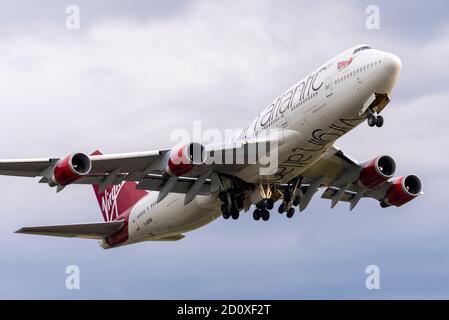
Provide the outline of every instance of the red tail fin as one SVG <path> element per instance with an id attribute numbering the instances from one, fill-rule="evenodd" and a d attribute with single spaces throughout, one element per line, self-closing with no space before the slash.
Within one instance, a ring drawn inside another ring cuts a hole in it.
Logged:
<path id="1" fill-rule="evenodd" d="M 112 221 L 118 218 L 147 194 L 145 190 L 136 189 L 136 182 L 132 181 L 128 181 L 120 184 L 107 187 L 104 192 L 99 194 L 99 185 L 93 185 L 93 187 L 105 221 Z M 102 153 L 98 150 L 90 155 L 101 155 Z"/>

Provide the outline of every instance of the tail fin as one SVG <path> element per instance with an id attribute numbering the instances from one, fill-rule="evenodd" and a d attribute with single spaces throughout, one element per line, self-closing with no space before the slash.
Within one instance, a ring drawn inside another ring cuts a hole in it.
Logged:
<path id="1" fill-rule="evenodd" d="M 125 181 L 117 185 L 112 185 L 106 188 L 104 192 L 99 194 L 99 185 L 93 185 L 93 187 L 105 221 L 111 221 L 115 220 L 119 217 L 147 194 L 148 191 L 136 189 L 137 183 L 133 181 Z M 101 155 L 102 153 L 97 150 L 90 155 Z"/>

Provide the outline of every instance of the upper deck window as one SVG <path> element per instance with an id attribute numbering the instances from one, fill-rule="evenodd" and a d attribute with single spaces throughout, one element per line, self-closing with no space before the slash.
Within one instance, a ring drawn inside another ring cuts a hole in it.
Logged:
<path id="1" fill-rule="evenodd" d="M 353 54 L 357 53 L 357 52 L 369 49 L 373 49 L 369 46 L 364 46 L 360 47 L 356 49 L 355 50 Z"/>

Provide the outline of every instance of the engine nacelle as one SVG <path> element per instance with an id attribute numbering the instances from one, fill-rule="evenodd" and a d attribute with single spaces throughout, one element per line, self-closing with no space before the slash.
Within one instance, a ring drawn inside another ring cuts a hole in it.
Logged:
<path id="1" fill-rule="evenodd" d="M 181 147 L 177 150 L 173 150 L 170 155 L 167 166 L 164 172 L 170 176 L 181 176 L 185 174 L 194 168 L 194 167 L 203 163 L 206 161 L 206 154 L 204 146 L 198 143 L 191 143 Z"/>
<path id="2" fill-rule="evenodd" d="M 75 153 L 64 158 L 60 160 L 54 168 L 53 175 L 51 179 L 48 184 L 52 187 L 57 185 L 64 186 L 70 184 L 74 182 L 81 177 L 89 173 L 92 165 L 89 156 L 83 153 Z"/>
<path id="3" fill-rule="evenodd" d="M 418 176 L 414 175 L 409 175 L 401 177 L 395 179 L 389 189 L 388 189 L 386 197 L 381 205 L 384 207 L 391 206 L 393 205 L 398 207 L 412 200 L 417 197 L 421 193 L 422 189 L 422 181 Z"/>
<path id="4" fill-rule="evenodd" d="M 364 187 L 369 189 L 373 189 L 381 185 L 393 176 L 396 170 L 396 166 L 395 162 L 391 157 L 384 155 L 376 158 L 368 162 L 363 168 L 360 173 L 359 178 L 359 184 Z"/>

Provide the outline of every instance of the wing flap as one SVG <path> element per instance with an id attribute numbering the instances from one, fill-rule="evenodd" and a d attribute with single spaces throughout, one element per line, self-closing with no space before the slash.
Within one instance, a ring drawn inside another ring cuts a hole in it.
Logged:
<path id="1" fill-rule="evenodd" d="M 160 191 L 163 187 L 165 182 L 162 177 L 163 176 L 157 175 L 148 175 L 138 184 L 137 189 L 141 189 L 153 191 Z M 177 180 L 170 192 L 179 193 L 187 193 L 193 185 L 197 179 L 195 178 L 181 177 L 177 179 Z M 197 195 L 208 195 L 210 192 L 210 187 L 211 183 L 210 180 L 207 180 L 198 191 Z"/>
<path id="2" fill-rule="evenodd" d="M 339 189 L 331 187 L 328 187 L 323 193 L 321 197 L 321 198 L 326 199 L 331 199 L 336 195 L 339 190 Z M 340 197 L 339 201 L 347 202 L 351 202 L 351 201 L 356 195 L 356 193 L 345 191 L 341 198 Z"/>
<path id="3" fill-rule="evenodd" d="M 147 169 L 152 169 L 151 167 L 156 161 L 161 159 L 164 155 L 168 153 L 168 150 L 152 150 L 152 151 L 128 153 L 117 154 L 93 155 L 89 156 L 92 162 L 92 167 L 91 174 L 100 174 L 112 172 L 118 168 L 120 173 L 132 173 L 136 172 L 141 173 L 145 173 Z M 161 169 L 158 165 L 153 169 Z"/>
<path id="4" fill-rule="evenodd" d="M 101 239 L 105 237 L 110 236 L 118 232 L 122 228 L 124 224 L 123 220 L 116 221 L 95 223 L 80 224 L 60 225 L 44 226 L 24 227 L 16 231 L 16 233 L 26 234 L 41 235 L 64 237 L 71 237 L 93 239 Z"/>

